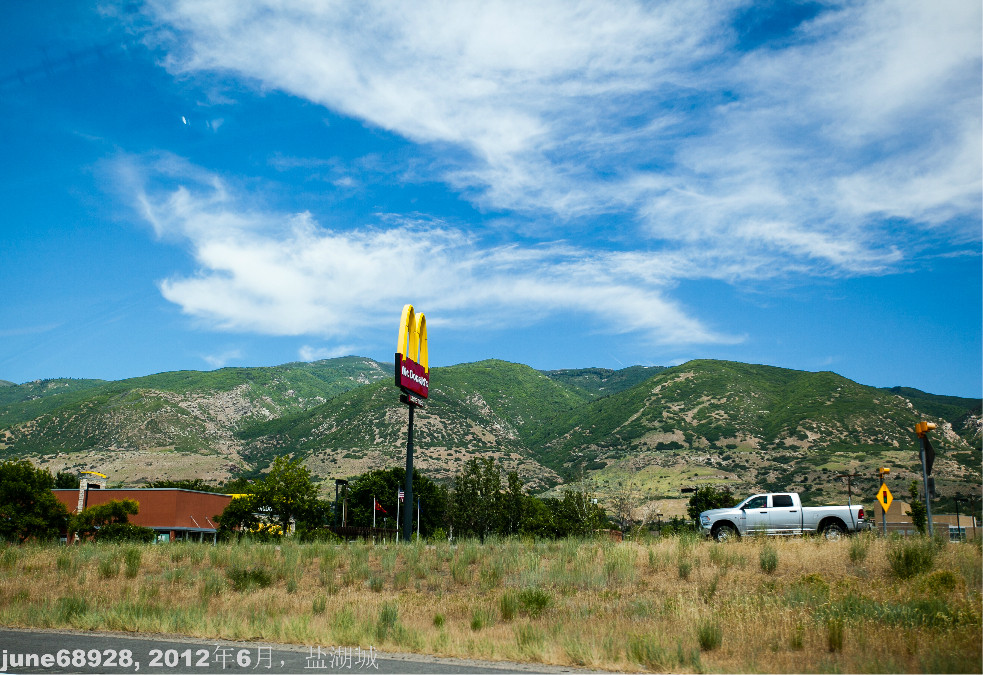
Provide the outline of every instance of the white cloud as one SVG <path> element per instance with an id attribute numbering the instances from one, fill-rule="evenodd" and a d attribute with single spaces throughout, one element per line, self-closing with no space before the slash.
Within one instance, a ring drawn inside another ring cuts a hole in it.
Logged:
<path id="1" fill-rule="evenodd" d="M 885 219 L 901 219 L 908 243 L 923 236 L 949 236 L 976 241 L 979 235 L 949 221 L 980 213 L 980 6 L 969 2 L 926 3 L 848 2 L 830 6 L 781 41 L 741 52 L 733 23 L 737 11 L 756 11 L 746 3 L 682 0 L 652 3 L 491 0 L 482 3 L 269 1 L 185 0 L 152 3 L 150 12 L 170 48 L 167 64 L 175 73 L 222 72 L 293 94 L 436 148 L 446 145 L 466 149 L 471 159 L 442 164 L 444 181 L 490 208 L 555 213 L 563 224 L 576 217 L 613 212 L 642 225 L 636 236 L 688 257 L 690 267 L 710 249 L 721 270 L 741 270 L 744 278 L 794 272 L 849 274 L 883 273 L 899 262 L 897 222 L 884 226 Z"/>
<path id="2" fill-rule="evenodd" d="M 298 350 L 298 354 L 301 360 L 308 362 L 345 356 L 353 354 L 357 351 L 357 348 L 349 345 L 344 345 L 336 347 L 313 347 L 309 345 L 304 345 Z"/>
<path id="3" fill-rule="evenodd" d="M 142 212 L 160 236 L 189 240 L 200 271 L 161 282 L 164 297 L 219 328 L 340 339 L 389 320 L 405 299 L 401 279 L 413 279 L 413 298 L 447 326 L 472 326 L 480 320 L 475 305 L 530 323 L 545 313 L 576 312 L 592 318 L 593 326 L 640 332 L 656 342 L 677 344 L 734 340 L 711 329 L 670 298 L 675 283 L 685 279 L 759 280 L 793 276 L 884 274 L 928 247 L 943 253 L 980 241 L 980 3 L 835 2 L 776 42 L 742 45 L 734 16 L 758 9 L 749 3 L 682 0 L 609 4 L 584 1 L 390 2 L 183 0 L 149 4 L 169 70 L 183 76 L 216 72 L 303 98 L 412 140 L 446 183 L 480 206 L 544 221 L 538 245 L 487 244 L 480 236 L 434 219 L 397 216 L 343 230 L 304 213 L 283 214 L 246 201 L 217 176 L 173 158 L 164 158 L 152 172 L 171 181 L 152 190 L 136 180 Z M 336 158 L 273 158 L 280 172 L 307 166 L 340 191 L 360 190 L 373 177 L 352 171 Z M 508 215 L 495 227 L 506 232 Z"/>
<path id="4" fill-rule="evenodd" d="M 221 368 L 228 364 L 231 361 L 242 359 L 242 352 L 238 349 L 230 349 L 218 354 L 204 355 L 201 358 L 213 368 Z"/>
<path id="5" fill-rule="evenodd" d="M 733 342 L 736 338 L 713 331 L 666 296 L 671 280 L 653 272 L 652 259 L 647 266 L 637 253 L 595 253 L 560 243 L 529 246 L 508 245 L 488 246 L 458 228 L 438 222 L 392 218 L 388 226 L 341 231 L 323 227 L 308 214 L 283 214 L 246 210 L 218 178 L 190 169 L 187 184 L 168 189 L 141 189 L 137 198 L 143 213 L 162 237 L 187 241 L 200 270 L 195 275 L 166 278 L 159 284 L 163 296 L 189 314 L 219 329 L 279 335 L 309 335 L 336 340 L 358 335 L 367 329 L 389 325 L 403 303 L 411 300 L 425 308 L 432 324 L 465 330 L 483 324 L 531 324 L 556 313 L 571 312 L 587 317 L 585 328 L 610 332 L 639 332 L 655 343 Z M 131 160 L 126 165 L 131 176 L 137 172 Z M 164 163 L 168 168 L 181 164 L 172 160 Z M 301 354 L 317 354 L 312 348 Z"/>

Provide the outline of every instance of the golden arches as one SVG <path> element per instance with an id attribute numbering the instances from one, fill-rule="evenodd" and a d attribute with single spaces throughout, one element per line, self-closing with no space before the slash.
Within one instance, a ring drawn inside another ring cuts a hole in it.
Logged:
<path id="1" fill-rule="evenodd" d="M 424 313 L 415 313 L 413 306 L 408 304 L 403 307 L 400 325 L 397 347 L 398 351 L 403 357 L 411 360 L 422 366 L 427 373 L 429 373 L 426 319 Z"/>

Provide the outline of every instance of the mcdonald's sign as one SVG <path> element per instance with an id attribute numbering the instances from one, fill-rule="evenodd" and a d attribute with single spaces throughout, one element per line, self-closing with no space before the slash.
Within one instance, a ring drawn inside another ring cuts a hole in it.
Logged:
<path id="1" fill-rule="evenodd" d="M 403 308 L 395 357 L 396 385 L 408 393 L 415 394 L 424 399 L 428 397 L 429 375 L 426 319 L 423 313 L 415 313 L 413 306 L 408 304 Z"/>

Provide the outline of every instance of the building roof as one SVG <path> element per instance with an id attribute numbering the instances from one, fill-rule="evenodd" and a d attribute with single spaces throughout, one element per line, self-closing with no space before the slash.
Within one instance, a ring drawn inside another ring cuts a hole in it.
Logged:
<path id="1" fill-rule="evenodd" d="M 139 503 L 139 512 L 129 518 L 131 523 L 159 530 L 184 530 L 214 532 L 218 528 L 217 518 L 232 499 L 232 495 L 174 488 L 147 488 L 143 489 L 89 489 L 85 496 L 85 506 L 93 506 L 107 503 L 113 500 L 133 499 Z M 79 489 L 54 489 L 52 493 L 72 512 L 77 512 Z"/>

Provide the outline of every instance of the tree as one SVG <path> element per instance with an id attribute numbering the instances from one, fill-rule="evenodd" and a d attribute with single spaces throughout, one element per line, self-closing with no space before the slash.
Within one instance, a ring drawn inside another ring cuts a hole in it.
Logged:
<path id="1" fill-rule="evenodd" d="M 711 484 L 703 484 L 696 489 L 696 491 L 690 499 L 687 508 L 687 513 L 691 519 L 697 520 L 701 512 L 712 509 L 733 507 L 737 504 L 737 500 L 727 487 L 720 488 Z"/>
<path id="2" fill-rule="evenodd" d="M 523 489 L 521 479 L 516 471 L 512 471 L 507 474 L 507 487 L 502 499 L 503 510 L 502 515 L 502 530 L 505 535 L 514 535 L 519 533 L 523 522 L 527 499 Z"/>
<path id="3" fill-rule="evenodd" d="M 917 480 L 912 480 L 909 486 L 909 511 L 905 514 L 911 517 L 913 525 L 924 535 L 927 523 L 927 509 L 925 503 L 918 498 L 918 484 Z"/>
<path id="4" fill-rule="evenodd" d="M 348 488 L 348 524 L 367 527 L 372 525 L 372 499 L 375 498 L 385 510 L 390 527 L 395 527 L 398 510 L 400 520 L 399 527 L 402 528 L 402 511 L 409 507 L 415 510 L 417 504 L 409 505 L 403 502 L 397 510 L 398 490 L 405 486 L 405 468 L 396 467 L 389 469 L 374 470 L 350 479 Z M 446 528 L 447 497 L 447 489 L 424 476 L 414 469 L 412 483 L 414 502 L 420 501 L 420 532 L 422 537 L 426 538 L 439 528 Z M 380 511 L 377 516 L 384 517 Z"/>
<path id="5" fill-rule="evenodd" d="M 484 540 L 486 536 L 498 532 L 502 518 L 501 474 L 499 466 L 493 459 L 476 457 L 467 461 L 454 481 L 452 519 L 454 530 L 457 536 L 476 536 Z"/>
<path id="6" fill-rule="evenodd" d="M 58 472 L 55 476 L 54 489 L 79 489 L 80 485 L 80 479 L 76 474 L 64 472 Z"/>
<path id="7" fill-rule="evenodd" d="M 640 501 L 637 489 L 633 480 L 630 479 L 626 482 L 622 482 L 611 498 L 610 503 L 614 513 L 613 518 L 618 524 L 622 532 L 628 531 L 629 526 L 634 522 L 633 513 Z"/>
<path id="8" fill-rule="evenodd" d="M 318 507 L 318 487 L 312 478 L 310 470 L 303 465 L 300 459 L 290 460 L 283 456 L 279 456 L 274 461 L 267 476 L 255 484 L 254 494 L 258 510 L 267 513 L 271 521 L 280 526 L 282 533 L 290 532 L 291 521 L 307 523 L 315 520 L 322 514 Z"/>
<path id="9" fill-rule="evenodd" d="M 597 500 L 589 483 L 585 483 L 579 490 L 572 489 L 565 491 L 562 499 L 558 504 L 559 512 L 556 517 L 559 536 L 565 536 L 574 535 L 583 536 L 593 533 L 605 523 L 606 517 L 602 508 L 597 505 Z"/>
<path id="10" fill-rule="evenodd" d="M 133 540 L 151 542 L 155 536 L 152 529 L 129 523 L 129 516 L 139 513 L 139 503 L 131 498 L 123 500 L 112 500 L 106 503 L 85 508 L 82 512 L 71 517 L 69 524 L 69 533 L 75 533 L 84 538 L 91 537 L 98 541 L 122 541 Z"/>
<path id="11" fill-rule="evenodd" d="M 214 493 L 219 493 L 224 491 L 219 487 L 211 484 L 199 478 L 193 479 L 167 480 L 152 481 L 147 483 L 147 488 L 174 488 Z"/>
<path id="12" fill-rule="evenodd" d="M 257 504 L 255 496 L 251 494 L 245 494 L 240 497 L 233 498 L 223 511 L 217 518 L 219 524 L 218 535 L 224 539 L 234 536 L 239 538 L 246 533 L 258 531 L 260 523 Z"/>
<path id="13" fill-rule="evenodd" d="M 30 538 L 41 540 L 52 540 L 65 530 L 68 518 L 67 510 L 51 491 L 54 486 L 54 479 L 48 470 L 37 469 L 26 460 L 0 462 L 0 540 L 23 542 Z"/>

